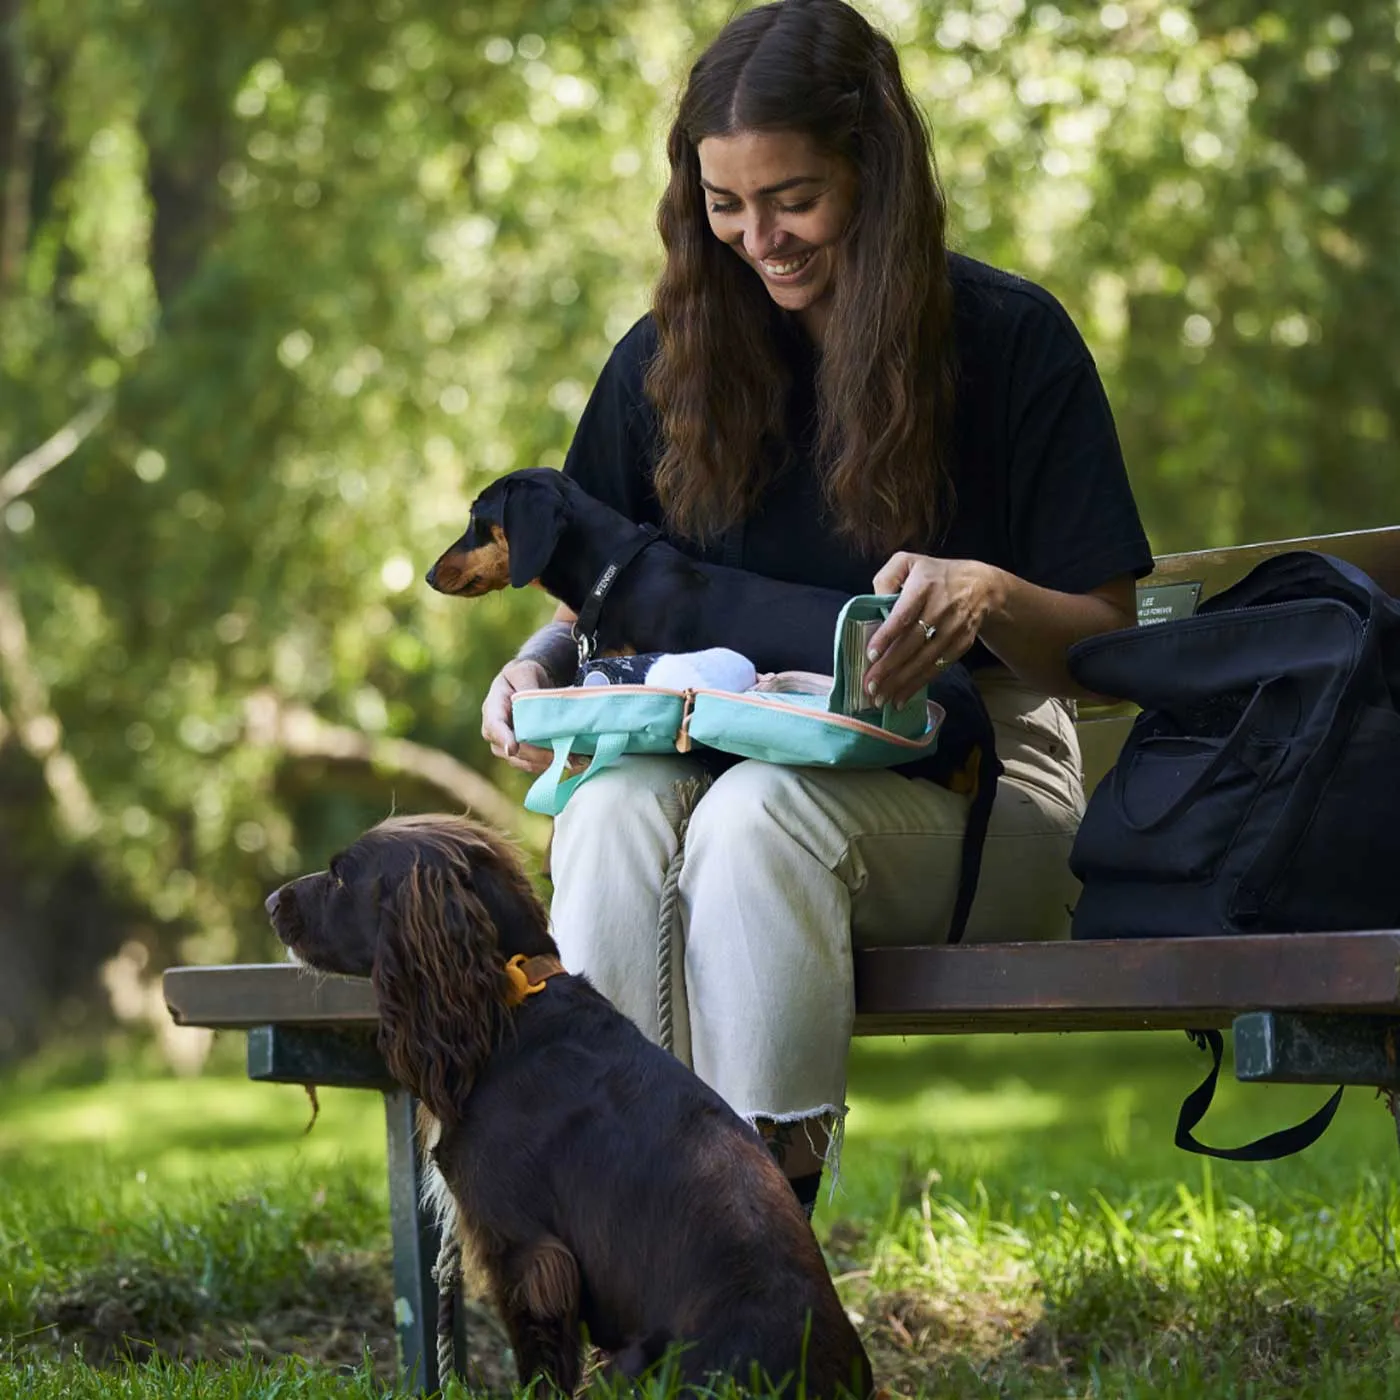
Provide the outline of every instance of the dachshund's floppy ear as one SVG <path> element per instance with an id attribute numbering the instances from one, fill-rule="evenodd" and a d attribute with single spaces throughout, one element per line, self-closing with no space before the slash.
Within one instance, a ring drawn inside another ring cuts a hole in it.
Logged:
<path id="1" fill-rule="evenodd" d="M 510 584 L 514 588 L 526 587 L 540 576 L 552 557 L 566 522 L 566 513 L 563 495 L 552 482 L 547 483 L 537 477 L 507 483 L 503 510 L 503 525 L 508 543 Z"/>
<path id="2" fill-rule="evenodd" d="M 411 871 L 381 898 L 379 947 L 372 976 L 380 1012 L 379 1046 L 392 1076 L 407 1087 L 440 1121 L 454 1122 L 476 1077 L 495 1046 L 504 1023 L 506 982 L 495 925 L 468 883 L 470 872 L 425 866 L 416 861 Z"/>

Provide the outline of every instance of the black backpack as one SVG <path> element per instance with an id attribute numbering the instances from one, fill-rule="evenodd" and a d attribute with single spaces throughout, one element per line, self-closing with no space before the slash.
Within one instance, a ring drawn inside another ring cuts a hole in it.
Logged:
<path id="1" fill-rule="evenodd" d="M 1094 790 L 1071 852 L 1070 866 L 1084 886 L 1072 918 L 1074 938 L 1158 937 L 1394 928 L 1400 924 L 1400 605 L 1357 567 L 1322 553 L 1295 550 L 1266 560 L 1187 619 L 1092 637 L 1070 648 L 1069 667 L 1076 680 L 1091 691 L 1132 701 L 1142 708 L 1113 767 Z M 1341 1091 L 1303 1133 L 1225 1153 L 1196 1145 L 1189 1130 L 1205 1111 L 1220 1059 L 1219 1032 L 1196 1033 L 1215 1051 L 1216 1070 L 1184 1109 L 1177 1144 L 1214 1154 L 1259 1159 L 1298 1150 L 1325 1129 Z"/>

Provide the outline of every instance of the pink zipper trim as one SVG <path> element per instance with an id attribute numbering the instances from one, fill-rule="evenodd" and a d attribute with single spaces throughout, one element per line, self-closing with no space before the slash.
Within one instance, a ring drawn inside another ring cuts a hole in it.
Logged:
<path id="1" fill-rule="evenodd" d="M 819 719 L 825 723 L 833 723 L 880 740 L 913 749 L 924 749 L 937 737 L 938 725 L 932 724 L 932 715 L 927 716 L 931 726 L 927 733 L 920 739 L 905 738 L 879 726 L 828 711 L 817 711 L 810 707 L 794 705 L 750 694 L 700 689 L 693 692 L 693 696 L 710 695 L 801 716 L 808 719 Z M 943 711 L 932 702 L 928 702 L 929 709 L 939 709 L 939 724 L 943 717 Z"/>
<path id="2" fill-rule="evenodd" d="M 516 692 L 516 697 L 543 695 L 558 698 L 589 698 L 599 693 L 610 693 L 664 695 L 676 698 L 684 698 L 692 692 L 638 684 L 622 684 L 616 685 L 587 687 L 577 686 L 550 688 Z"/>

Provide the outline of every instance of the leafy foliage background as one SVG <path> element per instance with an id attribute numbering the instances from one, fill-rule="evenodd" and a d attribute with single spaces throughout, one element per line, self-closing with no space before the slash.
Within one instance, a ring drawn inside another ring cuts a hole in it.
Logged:
<path id="1" fill-rule="evenodd" d="M 607 348 L 646 307 L 659 256 L 653 221 L 665 128 L 687 63 L 730 12 L 713 0 L 260 0 L 212 8 L 167 0 L 0 0 L 0 882 L 0 1056 L 28 1050 L 45 1030 L 90 1023 L 102 963 L 121 947 L 136 967 L 273 955 L 259 902 L 279 878 L 315 863 L 387 809 L 473 804 L 539 846 L 543 832 L 516 816 L 521 786 L 483 751 L 478 706 L 491 675 L 546 605 L 533 593 L 464 604 L 430 595 L 420 580 L 486 479 L 519 465 L 558 464 Z M 863 0 L 865 11 L 893 34 L 932 126 L 958 248 L 1048 285 L 1079 321 L 1105 374 L 1144 517 L 1157 552 L 1396 522 L 1397 360 L 1389 353 L 1400 288 L 1391 248 L 1400 210 L 1396 9 L 1367 3 L 957 0 Z"/>

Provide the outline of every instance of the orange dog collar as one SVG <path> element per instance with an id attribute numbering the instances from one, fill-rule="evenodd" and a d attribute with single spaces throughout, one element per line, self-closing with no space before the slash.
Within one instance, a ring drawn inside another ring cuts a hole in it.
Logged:
<path id="1" fill-rule="evenodd" d="M 505 999 L 507 1007 L 514 1008 L 520 1005 L 526 998 L 544 990 L 547 978 L 567 972 L 557 958 L 547 955 L 530 957 L 520 954 L 509 959 L 504 968 L 509 985 Z"/>

